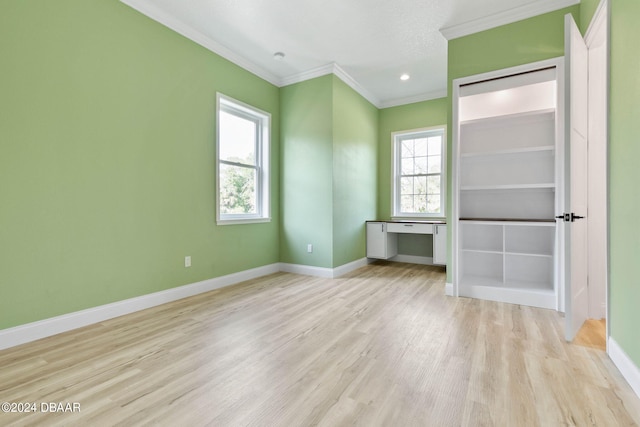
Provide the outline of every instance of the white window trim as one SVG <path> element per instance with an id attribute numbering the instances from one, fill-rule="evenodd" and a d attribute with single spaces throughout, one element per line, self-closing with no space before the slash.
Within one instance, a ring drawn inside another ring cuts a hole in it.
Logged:
<path id="1" fill-rule="evenodd" d="M 221 225 L 244 224 L 271 222 L 270 195 L 270 142 L 271 114 L 217 92 L 216 97 L 216 162 L 215 166 L 216 192 L 216 224 Z M 220 185 L 219 172 L 221 160 L 219 156 L 220 150 L 220 110 L 225 107 L 246 115 L 253 120 L 257 120 L 259 124 L 259 135 L 256 148 L 257 168 L 258 173 L 257 182 L 257 214 L 220 214 Z"/>
<path id="2" fill-rule="evenodd" d="M 391 219 L 414 219 L 418 220 L 427 218 L 430 219 L 446 219 L 447 181 L 447 128 L 445 124 L 429 127 L 407 130 L 392 132 L 391 139 Z M 404 215 L 399 213 L 398 187 L 399 185 L 398 180 L 399 160 L 397 157 L 396 139 L 401 136 L 405 136 L 435 130 L 440 130 L 443 132 L 442 143 L 441 200 L 441 212 L 437 213 L 431 213 Z"/>

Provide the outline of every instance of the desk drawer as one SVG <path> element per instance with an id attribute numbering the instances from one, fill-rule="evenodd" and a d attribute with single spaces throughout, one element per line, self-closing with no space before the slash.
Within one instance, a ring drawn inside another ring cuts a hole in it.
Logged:
<path id="1" fill-rule="evenodd" d="M 423 234 L 433 234 L 433 224 L 406 223 L 388 223 L 387 228 L 387 232 L 392 233 L 400 233 Z"/>

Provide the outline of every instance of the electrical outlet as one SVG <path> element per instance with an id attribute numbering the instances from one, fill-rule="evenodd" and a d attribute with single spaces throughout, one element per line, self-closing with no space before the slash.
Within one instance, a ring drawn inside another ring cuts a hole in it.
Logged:
<path id="1" fill-rule="evenodd" d="M 184 266 L 187 267 L 191 267 L 191 256 L 185 256 L 184 262 Z"/>
<path id="2" fill-rule="evenodd" d="M 307 251 L 308 253 L 312 253 L 313 251 L 313 245 L 309 243 L 307 246 Z"/>

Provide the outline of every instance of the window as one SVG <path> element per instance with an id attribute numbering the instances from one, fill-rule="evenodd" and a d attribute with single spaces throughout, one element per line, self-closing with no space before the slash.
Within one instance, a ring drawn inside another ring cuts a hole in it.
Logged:
<path id="1" fill-rule="evenodd" d="M 218 224 L 235 223 L 263 222 L 270 220 L 269 197 L 269 151 L 270 115 L 219 93 L 217 99 L 217 220 Z"/>
<path id="2" fill-rule="evenodd" d="M 393 204 L 392 209 L 394 217 L 444 217 L 445 179 L 445 127 L 438 127 L 393 133 Z"/>

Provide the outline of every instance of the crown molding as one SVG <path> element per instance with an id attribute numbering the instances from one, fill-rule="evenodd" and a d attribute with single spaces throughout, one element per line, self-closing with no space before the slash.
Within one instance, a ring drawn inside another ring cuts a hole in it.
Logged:
<path id="1" fill-rule="evenodd" d="M 377 108 L 381 108 L 380 105 L 380 100 L 362 86 L 352 77 L 343 69 L 337 64 L 333 63 L 333 74 L 339 78 L 346 84 L 358 93 Z"/>
<path id="2" fill-rule="evenodd" d="M 335 63 L 330 63 L 319 67 L 286 77 L 280 80 L 280 87 L 286 86 L 330 74 L 332 74 L 339 78 L 350 87 L 372 104 L 378 108 L 380 108 L 380 101 L 371 93 L 361 85 L 341 67 Z"/>
<path id="3" fill-rule="evenodd" d="M 409 104 L 443 98 L 447 96 L 447 89 L 442 89 L 444 90 L 439 90 L 430 92 L 423 94 L 414 96 L 389 100 L 381 102 L 379 108 L 387 108 L 399 106 Z"/>
<path id="4" fill-rule="evenodd" d="M 517 7 L 509 10 L 459 24 L 448 26 L 440 29 L 441 34 L 448 40 L 454 39 L 479 32 L 515 22 L 578 4 L 581 0 L 542 0 Z"/>
<path id="5" fill-rule="evenodd" d="M 283 87 L 302 82 L 326 75 L 334 73 L 334 63 L 330 63 L 325 65 L 302 72 L 285 77 L 279 80 L 278 86 Z"/>
<path id="6" fill-rule="evenodd" d="M 280 79 L 256 64 L 209 37 L 191 27 L 180 20 L 168 14 L 155 6 L 151 1 L 145 0 L 120 0 L 121 2 L 174 31 L 191 40 L 222 57 L 257 76 L 276 86 L 280 86 Z"/>
<path id="7" fill-rule="evenodd" d="M 278 87 L 286 86 L 330 74 L 335 75 L 378 109 L 441 98 L 447 95 L 446 90 L 436 91 L 425 94 L 404 98 L 386 101 L 381 101 L 336 63 L 331 63 L 300 73 L 280 78 L 230 49 L 160 9 L 149 0 L 119 0 L 124 4 L 209 50 L 262 79 Z"/>

